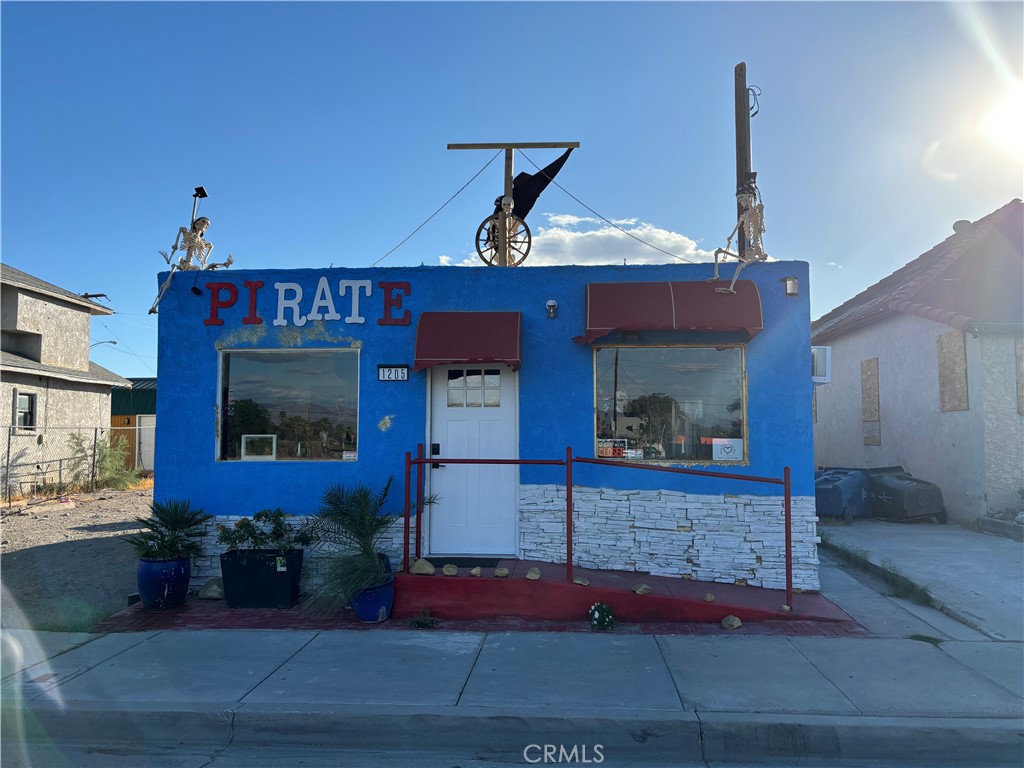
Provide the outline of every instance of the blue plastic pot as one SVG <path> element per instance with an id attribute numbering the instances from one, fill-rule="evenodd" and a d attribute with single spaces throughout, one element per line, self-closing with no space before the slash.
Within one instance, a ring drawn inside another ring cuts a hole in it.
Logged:
<path id="1" fill-rule="evenodd" d="M 168 608 L 181 606 L 186 600 L 191 574 L 191 559 L 186 557 L 173 560 L 154 560 L 142 558 L 138 561 L 137 576 L 137 583 L 140 599 L 145 608 Z"/>
<path id="2" fill-rule="evenodd" d="M 387 581 L 382 584 L 364 589 L 352 599 L 352 607 L 360 621 L 366 623 L 376 623 L 384 621 L 389 618 L 393 606 L 394 588 L 394 578 L 392 574 L 388 574 Z"/>

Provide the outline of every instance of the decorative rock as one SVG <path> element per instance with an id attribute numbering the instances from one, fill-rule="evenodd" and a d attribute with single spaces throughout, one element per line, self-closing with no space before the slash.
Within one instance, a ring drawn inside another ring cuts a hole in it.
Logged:
<path id="1" fill-rule="evenodd" d="M 482 571 L 480 566 L 476 566 L 470 571 L 470 575 L 474 577 L 478 577 L 481 576 Z"/>
<path id="2" fill-rule="evenodd" d="M 458 576 L 458 568 L 455 564 L 448 563 L 443 566 L 442 571 L 445 576 Z"/>
<path id="3" fill-rule="evenodd" d="M 780 606 L 780 610 L 787 613 L 792 611 L 792 607 L 786 604 L 784 604 Z"/>
<path id="4" fill-rule="evenodd" d="M 580 576 L 575 576 L 573 579 L 573 583 L 582 586 L 589 586 L 590 583 L 588 579 Z"/>
<path id="5" fill-rule="evenodd" d="M 415 561 L 410 568 L 409 573 L 416 575 L 434 575 L 437 569 L 427 560 L 422 558 Z"/>
<path id="6" fill-rule="evenodd" d="M 653 590 L 650 586 L 644 583 L 641 583 L 634 586 L 632 590 L 635 594 L 642 595 L 650 594 Z"/>
<path id="7" fill-rule="evenodd" d="M 505 567 L 496 567 L 494 570 L 494 578 L 507 578 L 509 575 L 509 569 Z"/>
<path id="8" fill-rule="evenodd" d="M 710 603 L 715 601 L 715 596 L 714 594 L 709 592 L 704 595 L 703 600 Z"/>
<path id="9" fill-rule="evenodd" d="M 223 599 L 224 595 L 223 585 L 223 581 L 221 577 L 214 577 L 209 580 L 199 591 L 196 596 L 200 599 Z"/>
<path id="10" fill-rule="evenodd" d="M 539 568 L 534 567 L 529 569 L 525 577 L 529 580 L 540 580 L 541 576 Z"/>
<path id="11" fill-rule="evenodd" d="M 733 615 L 728 615 L 723 618 L 721 624 L 725 629 L 730 630 L 736 629 L 742 626 L 741 620 L 737 617 Z"/>

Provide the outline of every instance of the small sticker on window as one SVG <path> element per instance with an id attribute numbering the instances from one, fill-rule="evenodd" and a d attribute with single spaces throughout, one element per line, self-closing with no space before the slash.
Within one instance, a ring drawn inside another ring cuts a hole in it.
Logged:
<path id="1" fill-rule="evenodd" d="M 741 461 L 743 458 L 743 439 L 719 438 L 713 438 L 712 443 L 712 454 L 713 461 Z"/>

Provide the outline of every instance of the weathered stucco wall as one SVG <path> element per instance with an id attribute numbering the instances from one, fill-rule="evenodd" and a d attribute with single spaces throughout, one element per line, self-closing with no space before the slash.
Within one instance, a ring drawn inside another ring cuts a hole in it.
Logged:
<path id="1" fill-rule="evenodd" d="M 56 380 L 38 376 L 5 372 L 0 388 L 0 427 L 4 431 L 3 459 L 0 465 L 0 483 L 9 491 L 18 494 L 26 492 L 36 485 L 70 482 L 78 451 L 74 435 L 78 435 L 90 452 L 95 438 L 103 439 L 110 431 L 110 400 L 109 387 Z M 37 427 L 31 430 L 19 429 L 11 430 L 15 390 L 36 395 Z"/>
<path id="2" fill-rule="evenodd" d="M 979 337 L 981 354 L 985 436 L 987 503 L 988 511 L 999 512 L 1009 508 L 1024 513 L 1024 419 L 1017 406 L 1016 337 L 1009 334 L 983 334 Z"/>
<path id="3" fill-rule="evenodd" d="M 13 390 L 17 389 L 22 394 L 36 394 L 37 420 L 37 429 L 66 428 L 70 427 L 81 428 L 108 428 L 110 424 L 110 386 L 52 379 L 42 376 L 9 372 L 5 372 L 0 387 L 0 426 L 10 426 L 14 415 L 13 400 Z"/>
<path id="4" fill-rule="evenodd" d="M 965 521 L 986 514 L 986 460 L 984 371 L 980 341 L 967 334 L 965 340 L 967 374 L 968 410 L 940 411 L 938 338 L 951 330 L 948 326 L 913 316 L 901 315 L 831 340 L 832 382 L 815 387 L 817 417 L 814 427 L 814 459 L 818 466 L 876 467 L 900 465 L 919 478 L 940 486 L 949 515 Z M 880 445 L 865 445 L 861 395 L 861 361 L 878 358 L 879 417 Z M 1006 397 L 1013 397 L 1016 389 L 1011 389 Z"/>
<path id="5" fill-rule="evenodd" d="M 83 371 L 87 371 L 89 366 L 89 354 L 90 312 L 52 297 L 40 297 L 21 291 L 16 304 L 17 316 L 13 326 L 8 325 L 8 317 L 4 316 L 4 328 L 42 335 L 40 364 L 49 365 Z"/>

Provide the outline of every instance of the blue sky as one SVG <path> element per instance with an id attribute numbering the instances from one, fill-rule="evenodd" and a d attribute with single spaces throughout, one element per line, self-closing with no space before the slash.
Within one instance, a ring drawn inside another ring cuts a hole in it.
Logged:
<path id="1" fill-rule="evenodd" d="M 93 349 L 93 360 L 124 376 L 156 375 L 157 316 L 147 315 L 176 230 L 189 222 L 193 186 L 204 185 L 211 196 L 201 204 L 217 256 L 235 255 L 235 268 L 369 266 L 398 244 L 481 169 L 493 153 L 446 150 L 448 142 L 580 141 L 556 182 L 544 192 L 528 219 L 536 237 L 528 264 L 662 262 L 670 258 L 594 218 L 593 211 L 647 242 L 688 260 L 705 261 L 735 225 L 734 65 L 745 60 L 750 84 L 760 87 L 759 112 L 752 120 L 753 158 L 766 215 L 765 249 L 773 258 L 809 261 L 812 317 L 820 316 L 945 238 L 956 219 L 976 220 L 1022 194 L 1022 4 L 854 3 L 102 3 L 2 3 L 2 260 L 77 293 L 106 293 L 117 315 L 93 319 L 93 341 L 118 340 Z M 472 238 L 502 187 L 500 158 L 381 266 L 456 264 L 475 259 Z M 526 151 L 539 167 L 556 158 L 557 150 Z M 518 154 L 515 170 L 536 170 Z"/>

